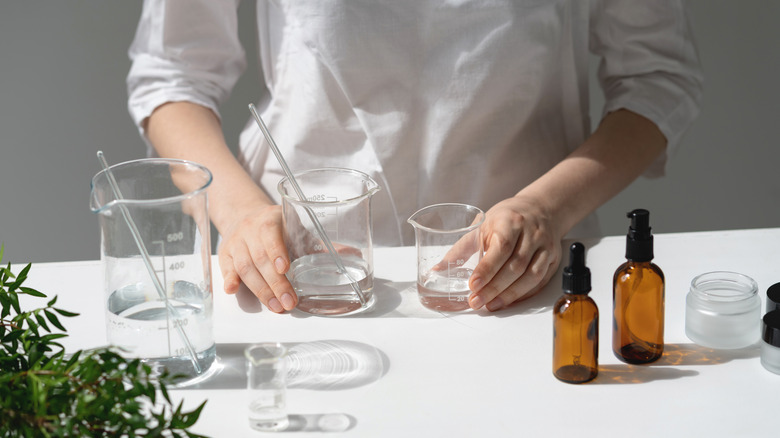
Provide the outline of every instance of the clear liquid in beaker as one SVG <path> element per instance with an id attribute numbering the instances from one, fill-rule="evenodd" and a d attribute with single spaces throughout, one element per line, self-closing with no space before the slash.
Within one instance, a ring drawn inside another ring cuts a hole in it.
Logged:
<path id="1" fill-rule="evenodd" d="M 367 302 L 366 307 L 362 306 L 352 287 L 350 278 L 339 272 L 330 254 L 326 253 L 317 253 L 298 258 L 292 263 L 288 274 L 299 300 L 297 308 L 302 311 L 313 314 L 322 315 L 342 315 L 356 313 L 370 307 L 374 300 L 374 296 L 371 292 L 373 285 L 373 273 L 367 271 L 367 264 L 365 260 L 356 256 L 342 255 L 342 262 L 352 280 L 356 282 L 363 292 Z"/>
<path id="2" fill-rule="evenodd" d="M 178 319 L 170 314 L 166 306 L 152 286 L 139 283 L 127 286 L 110 293 L 107 304 L 107 335 L 109 344 L 121 346 L 124 350 L 122 354 L 131 357 L 144 359 L 154 369 L 165 368 L 171 375 L 182 374 L 187 379 L 179 384 L 186 384 L 190 378 L 203 378 L 215 362 L 216 351 L 212 327 L 212 304 L 210 294 L 190 282 L 178 281 L 173 284 L 173 297 L 168 300 L 177 313 Z M 175 326 L 181 326 L 196 354 L 196 359 L 202 371 L 199 375 L 194 368 L 192 360 Z"/>
<path id="3" fill-rule="evenodd" d="M 473 270 L 468 268 L 459 267 L 453 269 L 438 271 L 432 270 L 427 273 L 417 285 L 420 302 L 426 307 L 434 310 L 451 312 L 465 310 L 469 308 L 468 297 L 471 292 L 468 285 L 469 279 Z"/>

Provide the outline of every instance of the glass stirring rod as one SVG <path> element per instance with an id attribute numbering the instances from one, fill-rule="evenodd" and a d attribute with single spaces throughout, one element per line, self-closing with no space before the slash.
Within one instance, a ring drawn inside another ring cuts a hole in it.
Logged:
<path id="1" fill-rule="evenodd" d="M 320 238 L 323 242 L 332 258 L 340 274 L 344 275 L 350 283 L 353 290 L 360 302 L 362 307 L 366 307 L 368 302 L 363 292 L 355 279 L 349 273 L 346 269 L 341 258 L 333 246 L 323 227 L 310 207 L 304 205 L 304 207 Z M 264 122 L 256 110 L 254 104 L 249 104 L 249 109 L 260 128 L 266 140 L 295 191 L 300 201 L 305 202 L 307 198 L 305 196 L 277 146 Z"/>

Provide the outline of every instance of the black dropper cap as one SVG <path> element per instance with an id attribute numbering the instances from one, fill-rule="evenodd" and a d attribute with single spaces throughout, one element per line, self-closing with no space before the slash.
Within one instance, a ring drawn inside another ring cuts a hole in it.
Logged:
<path id="1" fill-rule="evenodd" d="M 591 280 L 590 271 L 585 264 L 585 248 L 583 244 L 579 242 L 575 242 L 570 247 L 570 259 L 569 266 L 566 266 L 563 271 L 563 292 L 573 294 L 587 294 L 591 289 Z"/>
<path id="2" fill-rule="evenodd" d="M 631 219 L 631 222 L 627 236 L 626 249 L 626 260 L 637 262 L 646 262 L 654 259 L 653 246 L 653 238 L 649 224 L 649 211 L 642 209 L 635 209 L 627 214 L 627 217 Z"/>

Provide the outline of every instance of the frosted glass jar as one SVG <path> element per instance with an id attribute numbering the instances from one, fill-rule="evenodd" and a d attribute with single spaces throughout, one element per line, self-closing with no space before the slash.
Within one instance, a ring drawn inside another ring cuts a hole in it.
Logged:
<path id="1" fill-rule="evenodd" d="M 685 331 L 690 340 L 701 346 L 718 349 L 735 349 L 750 346 L 757 342 L 760 334 L 761 306 L 757 284 L 752 278 L 739 273 L 724 271 L 717 271 L 699 275 L 692 280 L 689 293 L 686 298 L 686 310 Z"/>
<path id="2" fill-rule="evenodd" d="M 762 325 L 761 359 L 761 363 L 767 370 L 780 375 L 780 310 L 774 310 L 765 314 L 763 318 Z"/>

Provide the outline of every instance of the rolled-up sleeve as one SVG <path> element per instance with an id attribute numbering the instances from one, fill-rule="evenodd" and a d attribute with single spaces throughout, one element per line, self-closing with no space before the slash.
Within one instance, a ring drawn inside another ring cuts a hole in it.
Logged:
<path id="1" fill-rule="evenodd" d="M 593 2 L 591 9 L 590 51 L 601 58 L 598 71 L 598 78 L 605 94 L 604 114 L 623 108 L 641 115 L 654 122 L 666 137 L 668 143 L 666 153 L 655 162 L 647 172 L 645 176 L 657 176 L 663 174 L 667 156 L 678 144 L 683 134 L 698 114 L 702 94 L 703 76 L 691 29 L 681 0 L 603 0 Z"/>
<path id="2" fill-rule="evenodd" d="M 240 0 L 145 0 L 142 13 L 134 39 L 128 52 L 132 63 L 127 79 L 128 97 L 128 108 L 133 119 L 142 131 L 144 121 L 159 106 L 167 102 L 188 101 L 208 107 L 219 117 L 219 107 L 229 96 L 231 90 L 246 67 L 245 53 L 238 38 L 237 19 L 237 8 Z"/>

